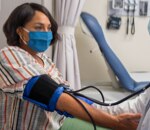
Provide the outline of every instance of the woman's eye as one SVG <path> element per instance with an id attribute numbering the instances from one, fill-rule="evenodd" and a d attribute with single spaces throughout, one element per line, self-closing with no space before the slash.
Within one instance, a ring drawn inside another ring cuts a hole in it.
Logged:
<path id="1" fill-rule="evenodd" d="M 48 31 L 51 31 L 51 27 L 48 27 Z"/>
<path id="2" fill-rule="evenodd" d="M 36 29 L 34 30 L 38 31 L 42 31 L 43 29 L 43 28 L 39 26 L 34 28 Z"/>
<path id="3" fill-rule="evenodd" d="M 39 26 L 35 26 L 34 29 L 36 31 L 51 31 L 51 27 L 47 27 Z"/>

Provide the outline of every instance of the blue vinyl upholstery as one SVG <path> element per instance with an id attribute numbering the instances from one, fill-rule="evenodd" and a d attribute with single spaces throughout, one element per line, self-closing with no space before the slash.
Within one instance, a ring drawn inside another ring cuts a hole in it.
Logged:
<path id="1" fill-rule="evenodd" d="M 119 59 L 112 50 L 109 46 L 104 36 L 103 31 L 100 25 L 95 17 L 88 13 L 84 12 L 82 12 L 81 15 L 81 17 L 83 21 L 95 39 L 99 47 L 99 48 L 103 55 L 105 59 L 114 73 L 116 77 L 117 77 L 119 82 L 122 87 L 130 91 L 132 91 L 134 92 L 146 86 L 149 82 L 150 81 L 141 82 L 137 82 L 133 79 L 131 77 L 124 66 L 123 65 Z"/>

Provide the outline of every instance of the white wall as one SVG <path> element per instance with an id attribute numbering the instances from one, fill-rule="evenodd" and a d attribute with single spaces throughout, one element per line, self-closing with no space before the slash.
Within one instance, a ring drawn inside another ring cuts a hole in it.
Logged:
<path id="1" fill-rule="evenodd" d="M 147 30 L 147 26 L 149 18 L 147 17 L 136 17 L 135 20 L 135 28 L 136 30 L 135 35 L 126 35 L 126 17 L 122 17 L 122 24 L 120 30 L 114 31 L 110 31 L 106 30 L 106 22 L 108 17 L 107 14 L 107 0 L 87 0 L 84 6 L 83 11 L 86 11 L 92 14 L 97 18 L 101 25 L 104 31 L 105 36 L 107 40 L 111 47 L 123 63 L 126 68 L 131 72 L 132 71 L 150 71 L 150 37 Z M 98 48 L 98 47 L 94 39 L 83 34 L 80 27 L 80 24 L 78 24 L 76 31 L 77 44 L 77 48 L 79 60 L 80 69 L 81 73 L 81 79 L 82 83 L 86 83 L 90 84 L 94 83 L 98 84 L 102 84 L 106 82 L 110 82 L 110 80 L 104 60 L 99 50 L 93 53 L 90 53 L 90 50 L 94 48 Z"/>

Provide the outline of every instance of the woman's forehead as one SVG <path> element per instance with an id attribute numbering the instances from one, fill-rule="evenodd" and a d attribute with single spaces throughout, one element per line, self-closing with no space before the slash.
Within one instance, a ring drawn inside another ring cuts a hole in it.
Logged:
<path id="1" fill-rule="evenodd" d="M 49 18 L 43 13 L 39 11 L 35 11 L 35 14 L 32 18 L 27 24 L 38 24 L 49 25 L 47 26 L 51 25 Z"/>

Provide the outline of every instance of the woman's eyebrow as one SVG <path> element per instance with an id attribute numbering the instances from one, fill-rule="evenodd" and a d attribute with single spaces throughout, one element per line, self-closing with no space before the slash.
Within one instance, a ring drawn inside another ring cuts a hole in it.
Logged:
<path id="1" fill-rule="evenodd" d="M 38 22 L 34 24 L 36 25 L 40 25 L 44 26 L 46 24 Z M 48 26 L 51 26 L 51 24 L 48 24 Z"/>

